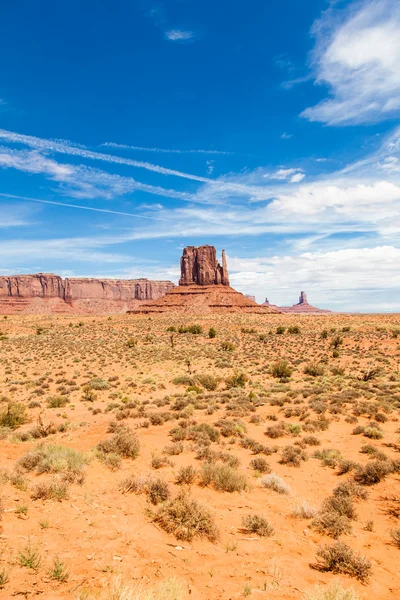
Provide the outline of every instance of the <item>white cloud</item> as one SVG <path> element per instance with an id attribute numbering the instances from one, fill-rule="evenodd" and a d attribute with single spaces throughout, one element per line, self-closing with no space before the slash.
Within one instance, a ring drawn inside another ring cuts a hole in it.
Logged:
<path id="1" fill-rule="evenodd" d="M 290 178 L 290 182 L 293 183 L 298 183 L 304 179 L 306 174 L 299 172 L 297 173 L 296 173 Z"/>
<path id="2" fill-rule="evenodd" d="M 287 139 L 285 140 L 292 138 L 292 134 L 289 134 L 285 132 L 281 134 L 280 138 L 283 139 Z"/>
<path id="3" fill-rule="evenodd" d="M 302 289 L 308 292 L 309 302 L 320 307 L 329 307 L 335 310 L 384 310 L 382 300 L 386 301 L 389 310 L 400 310 L 400 273 L 398 267 L 400 259 L 400 249 L 392 246 L 378 246 L 371 248 L 355 248 L 326 252 L 308 252 L 297 255 L 275 256 L 267 258 L 262 257 L 245 259 L 228 256 L 228 262 L 231 284 L 242 292 L 255 294 L 260 302 L 267 296 L 271 303 L 282 305 L 290 305 L 296 303 L 298 294 Z"/>
<path id="4" fill-rule="evenodd" d="M 172 29 L 165 32 L 165 36 L 167 40 L 174 41 L 188 41 L 194 38 L 194 34 L 192 31 L 175 29 Z"/>
<path id="5" fill-rule="evenodd" d="M 313 58 L 313 65 L 316 72 L 316 83 L 326 85 L 330 90 L 330 97 L 303 111 L 302 115 L 312 121 L 318 121 L 333 125 L 348 125 L 356 123 L 367 123 L 387 119 L 400 111 L 400 5 L 398 0 L 363 0 L 352 4 L 344 13 L 336 12 L 334 5 L 324 13 L 323 17 L 315 23 L 313 30 L 317 39 L 316 47 Z"/>
<path id="6" fill-rule="evenodd" d="M 266 179 L 289 181 L 292 183 L 297 183 L 304 179 L 305 175 L 300 169 L 294 168 L 281 168 L 276 171 L 272 173 L 266 173 L 262 176 Z"/>

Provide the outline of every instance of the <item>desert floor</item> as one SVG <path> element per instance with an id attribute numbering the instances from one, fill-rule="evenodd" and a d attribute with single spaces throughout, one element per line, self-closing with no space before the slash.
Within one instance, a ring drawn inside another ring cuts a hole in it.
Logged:
<path id="1" fill-rule="evenodd" d="M 150 585 L 176 580 L 182 591 L 156 598 L 205 600 L 242 598 L 303 599 L 319 584 L 323 589 L 336 579 L 345 589 L 353 587 L 357 599 L 400 599 L 400 315 L 330 315 L 324 316 L 258 315 L 161 316 L 115 315 L 110 317 L 32 316 L 0 317 L 0 494 L 2 511 L 0 525 L 0 598 L 33 597 L 56 599 L 123 598 L 109 591 L 116 581 L 126 582 L 140 599 Z M 325 571 L 317 551 L 340 541 L 355 553 L 353 573 Z M 176 524 L 178 509 L 193 499 L 200 503 L 187 522 Z M 199 324 L 201 333 L 167 330 Z M 209 337 L 209 328 L 215 328 L 216 337 Z M 342 496 L 334 489 L 342 483 Z"/>

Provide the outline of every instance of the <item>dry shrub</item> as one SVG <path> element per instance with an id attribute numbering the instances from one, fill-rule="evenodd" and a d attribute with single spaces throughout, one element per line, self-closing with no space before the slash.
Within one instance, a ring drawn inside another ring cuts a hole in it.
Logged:
<path id="1" fill-rule="evenodd" d="M 400 529 L 395 529 L 391 531 L 391 536 L 394 543 L 399 549 L 400 547 Z"/>
<path id="2" fill-rule="evenodd" d="M 368 559 L 358 554 L 355 554 L 351 548 L 342 542 L 336 542 L 334 545 L 321 548 L 317 551 L 318 562 L 312 566 L 318 570 L 325 572 L 330 572 L 340 574 L 346 574 L 356 578 L 363 582 L 368 581 L 371 571 L 371 564 Z"/>
<path id="3" fill-rule="evenodd" d="M 196 468 L 191 465 L 186 466 L 182 467 L 181 468 L 178 473 L 176 480 L 176 484 L 180 485 L 185 484 L 189 485 L 192 484 L 197 476 L 197 472 Z"/>
<path id="4" fill-rule="evenodd" d="M 322 505 L 322 512 L 335 512 L 342 516 L 346 516 L 349 520 L 355 520 L 357 517 L 356 511 L 351 497 L 347 495 L 340 494 L 329 497 L 325 499 Z"/>
<path id="5" fill-rule="evenodd" d="M 269 473 L 271 472 L 271 468 L 268 462 L 265 458 L 261 457 L 257 457 L 257 458 L 251 460 L 250 463 L 251 468 L 259 472 L 260 473 Z"/>
<path id="6" fill-rule="evenodd" d="M 389 461 L 374 460 L 363 466 L 357 467 L 354 477 L 355 481 L 363 485 L 373 485 L 378 483 L 384 479 L 388 474 L 392 472 L 392 466 Z"/>
<path id="7" fill-rule="evenodd" d="M 268 537 L 273 535 L 274 531 L 273 527 L 269 524 L 268 520 L 264 517 L 259 515 L 248 515 L 242 518 L 242 527 L 245 532 L 250 533 L 254 533 L 262 537 Z"/>
<path id="8" fill-rule="evenodd" d="M 292 446 L 288 445 L 290 446 L 286 446 L 282 449 L 280 463 L 284 464 L 289 466 L 300 467 L 302 461 L 306 461 L 308 457 L 306 453 L 298 446 Z"/>
<path id="9" fill-rule="evenodd" d="M 340 514 L 335 511 L 322 511 L 313 520 L 311 524 L 314 529 L 320 534 L 327 535 L 335 539 L 339 538 L 342 535 L 351 533 L 351 521 L 345 516 Z"/>
<path id="10" fill-rule="evenodd" d="M 194 499 L 186 492 L 182 491 L 173 499 L 162 505 L 153 518 L 154 522 L 158 524 L 168 533 L 172 533 L 177 539 L 189 541 L 196 537 L 204 537 L 214 542 L 218 539 L 219 533 L 212 514 L 208 508 Z"/>
<path id="11" fill-rule="evenodd" d="M 352 498 L 355 500 L 366 500 L 370 494 L 361 486 L 353 481 L 349 480 L 350 481 L 345 481 L 339 484 L 333 491 L 333 496 L 342 496 Z"/>
<path id="12" fill-rule="evenodd" d="M 140 444 L 137 434 L 128 427 L 124 426 L 119 426 L 116 430 L 112 437 L 107 440 L 102 441 L 98 444 L 97 449 L 104 454 L 113 453 L 117 454 L 125 458 L 130 458 L 135 459 L 139 455 Z"/>

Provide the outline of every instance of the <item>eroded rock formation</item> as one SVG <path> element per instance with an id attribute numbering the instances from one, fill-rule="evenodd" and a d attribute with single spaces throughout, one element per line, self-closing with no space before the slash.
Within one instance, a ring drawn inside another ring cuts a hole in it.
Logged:
<path id="1" fill-rule="evenodd" d="M 270 312 L 279 312 L 259 306 L 256 302 L 233 289 L 229 285 L 229 280 L 225 252 L 222 250 L 222 265 L 219 264 L 216 258 L 216 250 L 214 246 L 205 245 L 197 248 L 192 246 L 184 248 L 181 260 L 181 277 L 179 281 L 179 286 L 172 289 L 162 298 L 146 303 L 129 312 L 150 314 L 154 313 L 181 312 L 193 314 L 222 313 L 252 313 L 264 314 Z"/>
<path id="2" fill-rule="evenodd" d="M 127 280 L 84 278 L 69 278 L 63 279 L 59 276 L 52 274 L 39 273 L 31 275 L 5 276 L 0 277 L 0 313 L 27 312 L 79 312 L 93 314 L 103 312 L 124 312 L 135 307 L 142 301 L 158 299 L 168 292 L 175 285 L 169 281 L 152 281 L 147 279 Z"/>
<path id="3" fill-rule="evenodd" d="M 204 245 L 199 247 L 189 246 L 184 248 L 180 264 L 181 270 L 181 277 L 179 281 L 179 286 L 194 285 L 214 285 L 212 284 L 229 286 L 229 279 L 226 261 L 225 251 L 222 249 L 222 266 L 217 260 L 215 246 Z"/>
<path id="4" fill-rule="evenodd" d="M 266 297 L 266 299 L 262 306 L 269 307 L 277 310 L 283 313 L 294 314 L 316 314 L 329 313 L 333 311 L 318 308 L 309 304 L 307 298 L 307 294 L 303 291 L 301 291 L 298 303 L 292 306 L 283 306 L 283 307 L 271 304 L 270 303 Z"/>

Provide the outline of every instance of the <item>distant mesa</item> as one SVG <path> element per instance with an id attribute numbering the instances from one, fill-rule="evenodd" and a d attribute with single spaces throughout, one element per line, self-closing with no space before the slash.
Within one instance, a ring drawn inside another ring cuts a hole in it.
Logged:
<path id="1" fill-rule="evenodd" d="M 197 247 L 189 246 L 184 249 L 180 264 L 181 274 L 178 287 L 173 288 L 162 298 L 146 303 L 129 312 L 150 314 L 154 313 L 175 312 L 180 312 L 192 314 L 227 313 L 265 314 L 279 311 L 258 305 L 254 300 L 248 298 L 230 287 L 226 257 L 223 249 L 221 265 L 217 260 L 215 247 L 207 245 Z"/>
<path id="2" fill-rule="evenodd" d="M 260 306 L 263 306 L 275 309 L 280 312 L 288 314 L 316 314 L 331 313 L 332 311 L 315 307 L 309 304 L 307 298 L 307 294 L 303 291 L 301 291 L 298 303 L 292 306 L 287 307 L 283 307 L 275 305 L 270 304 L 267 297 L 264 303 Z"/>
<path id="3" fill-rule="evenodd" d="M 245 297 L 254 302 L 256 302 L 256 299 L 254 295 L 245 294 Z"/>
<path id="4" fill-rule="evenodd" d="M 63 279 L 59 276 L 54 274 L 39 273 L 30 275 L 0 276 L 0 314 L 51 314 L 55 313 L 88 314 L 123 313 L 149 300 L 158 299 L 175 286 L 171 281 L 153 281 L 146 279 L 125 280 L 111 279 L 81 278 L 69 278 Z"/>

